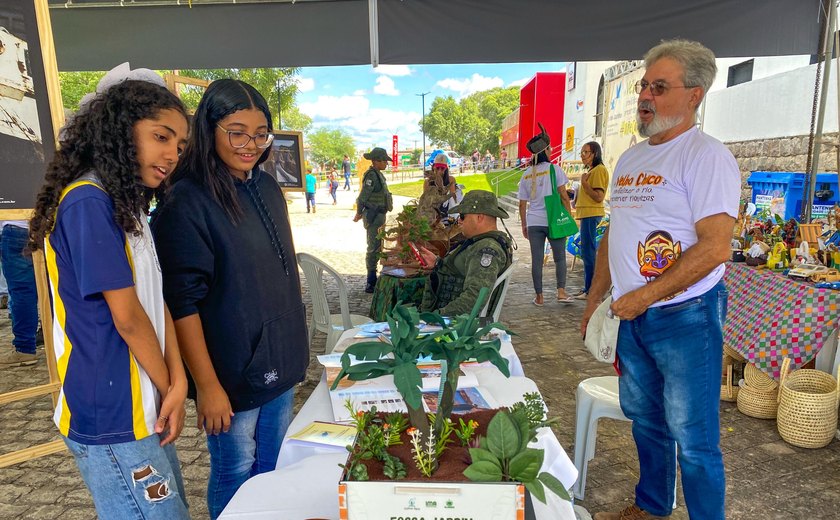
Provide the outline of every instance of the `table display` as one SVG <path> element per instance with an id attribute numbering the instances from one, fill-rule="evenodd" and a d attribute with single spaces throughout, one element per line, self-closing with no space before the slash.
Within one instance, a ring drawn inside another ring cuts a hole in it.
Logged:
<path id="1" fill-rule="evenodd" d="M 342 469 L 337 465 L 345 461 L 348 452 L 343 448 L 288 442 L 284 440 L 278 459 L 277 470 L 250 479 L 243 485 L 225 509 L 221 518 L 312 518 L 339 519 L 338 486 Z M 512 377 L 507 379 L 494 367 L 476 371 L 480 387 L 492 396 L 500 406 L 508 406 L 521 400 L 526 392 L 539 392 L 534 382 L 521 376 L 522 366 L 509 340 L 502 342 L 501 354 L 508 360 Z M 568 489 L 577 478 L 577 471 L 551 430 L 543 427 L 534 446 L 546 450 L 542 471 L 546 471 L 557 477 Z M 325 376 L 301 409 L 288 429 L 287 437 L 294 434 L 314 421 L 329 421 L 333 417 Z M 534 502 L 537 519 L 575 519 L 572 504 L 547 493 L 548 503 Z M 355 339 L 356 330 L 344 332 L 337 345 L 337 350 L 342 350 Z"/>
<path id="2" fill-rule="evenodd" d="M 742 354 L 747 361 L 777 379 L 783 362 L 786 357 L 791 359 L 791 368 L 796 369 L 812 360 L 837 329 L 840 316 L 840 291 L 815 287 L 811 284 L 791 280 L 780 274 L 765 269 L 757 270 L 740 263 L 727 263 L 725 281 L 729 292 L 727 318 L 724 331 L 724 343 Z"/>

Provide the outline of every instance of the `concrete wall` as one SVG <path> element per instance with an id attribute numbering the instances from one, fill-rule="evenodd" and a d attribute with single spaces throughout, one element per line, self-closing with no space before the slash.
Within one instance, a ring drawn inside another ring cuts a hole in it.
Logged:
<path id="1" fill-rule="evenodd" d="M 750 191 L 746 181 L 752 171 L 773 171 L 806 172 L 809 135 L 798 135 L 800 136 L 729 142 L 725 143 L 737 160 L 742 176 L 742 194 L 744 198 L 750 197 Z M 822 144 L 818 172 L 828 172 L 837 171 L 837 153 L 835 147 Z M 824 138 L 836 142 L 838 138 L 837 132 L 824 135 Z"/>
<path id="2" fill-rule="evenodd" d="M 602 73 L 609 67 L 617 62 L 611 61 L 603 61 L 601 62 L 578 62 L 576 72 L 576 85 L 574 89 L 567 92 L 565 104 L 564 128 L 575 126 L 575 146 L 571 152 L 563 152 L 563 160 L 578 160 L 581 145 L 594 139 L 595 121 L 598 110 L 597 101 L 598 89 Z"/>
<path id="3" fill-rule="evenodd" d="M 703 115 L 703 131 L 725 142 L 807 135 L 810 129 L 816 69 L 814 64 L 709 93 Z M 832 71 L 832 77 L 829 83 L 824 132 L 834 132 L 838 131 L 837 96 L 835 71 Z"/>

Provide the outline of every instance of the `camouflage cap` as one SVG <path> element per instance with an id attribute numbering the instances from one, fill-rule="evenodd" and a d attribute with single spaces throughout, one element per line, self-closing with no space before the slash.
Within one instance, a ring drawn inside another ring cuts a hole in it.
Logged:
<path id="1" fill-rule="evenodd" d="M 374 147 L 370 152 L 362 154 L 364 158 L 370 160 L 377 160 L 390 162 L 393 160 L 388 155 L 385 149 L 380 147 Z"/>
<path id="2" fill-rule="evenodd" d="M 473 190 L 466 193 L 461 203 L 456 206 L 449 209 L 450 214 L 458 213 L 461 214 L 483 214 L 500 218 L 509 218 L 508 213 L 498 205 L 497 197 L 491 192 L 484 190 Z"/>

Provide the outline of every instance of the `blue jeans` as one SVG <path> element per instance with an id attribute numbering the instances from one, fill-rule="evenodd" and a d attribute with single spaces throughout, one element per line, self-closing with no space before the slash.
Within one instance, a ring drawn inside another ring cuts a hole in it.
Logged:
<path id="1" fill-rule="evenodd" d="M 349 173 L 345 173 L 344 175 L 345 181 L 344 189 L 346 190 L 350 190 L 351 189 L 350 180 L 350 175 Z"/>
<path id="2" fill-rule="evenodd" d="M 618 338 L 617 352 L 621 374 L 619 381 L 620 404 L 625 415 L 633 421 L 632 430 L 639 456 L 640 478 L 636 488 L 636 504 L 653 515 L 666 516 L 671 513 L 674 499 L 677 460 L 681 468 L 684 497 L 691 519 L 724 520 L 725 482 L 723 461 L 719 443 L 719 395 L 723 334 L 727 305 L 727 292 L 722 281 L 702 296 L 674 304 L 651 308 L 633 320 L 621 321 Z"/>
<path id="3" fill-rule="evenodd" d="M 532 280 L 536 294 L 542 294 L 543 264 L 545 244 L 546 240 L 550 242 L 555 268 L 556 285 L 557 289 L 565 289 L 566 281 L 566 253 L 565 248 L 566 238 L 556 239 L 548 239 L 549 226 L 528 226 L 527 228 L 531 254 L 531 264 Z"/>
<path id="4" fill-rule="evenodd" d="M 250 477 L 274 470 L 282 441 L 293 415 L 294 387 L 271 401 L 258 408 L 238 412 L 232 417 L 229 432 L 216 435 L 206 435 L 211 464 L 207 495 L 208 508 L 211 520 L 217 518 L 242 484 Z"/>
<path id="5" fill-rule="evenodd" d="M 313 210 L 315 207 L 315 193 L 313 192 L 305 192 L 307 212 L 311 211 L 310 210 L 310 203 Z"/>
<path id="6" fill-rule="evenodd" d="M 92 496 L 98 517 L 103 520 L 156 519 L 190 519 L 180 468 L 174 444 L 159 447 L 160 439 L 156 433 L 137 441 L 106 445 L 89 445 L 81 444 L 67 438 L 62 438 L 75 459 L 83 479 Z"/>
<path id="7" fill-rule="evenodd" d="M 597 250 L 596 237 L 596 230 L 602 218 L 598 215 L 593 217 L 587 217 L 580 219 L 580 244 L 581 254 L 584 266 L 584 283 L 583 292 L 588 294 L 593 277 Z"/>
<path id="8" fill-rule="evenodd" d="M 0 253 L 2 260 L 2 269 L 7 282 L 9 294 L 9 301 L 8 305 L 12 324 L 13 344 L 18 352 L 29 354 L 36 354 L 36 334 L 38 325 L 37 292 L 32 258 L 31 254 L 25 253 L 29 238 L 29 233 L 27 229 L 8 224 L 3 227 L 2 236 L 0 240 Z"/>

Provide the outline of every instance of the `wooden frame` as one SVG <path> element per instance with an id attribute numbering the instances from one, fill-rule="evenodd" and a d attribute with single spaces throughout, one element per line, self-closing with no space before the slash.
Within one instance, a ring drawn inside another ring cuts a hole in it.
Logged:
<path id="1" fill-rule="evenodd" d="M 0 210 L 0 220 L 21 220 L 30 218 L 36 195 L 43 181 L 46 166 L 54 153 L 57 132 L 63 124 L 63 111 L 47 0 L 4 0 L 0 13 L 9 15 L 8 19 L 21 18 L 17 27 L 17 35 L 12 32 L 0 33 L 3 36 L 10 35 L 27 43 L 29 69 L 24 66 L 21 76 L 29 76 L 29 82 L 20 100 L 32 105 L 26 98 L 32 98 L 36 109 L 37 125 L 29 123 L 28 142 L 23 147 L 35 152 L 37 160 L 30 160 L 25 177 L 21 176 L 16 162 L 0 150 L 0 162 L 6 175 L 0 176 L 0 200 L 8 209 Z M 43 252 L 33 254 L 34 268 L 38 293 L 38 302 L 45 342 L 45 351 L 50 383 L 38 386 L 0 394 L 0 405 L 50 394 L 54 405 L 57 401 L 60 387 L 52 341 L 52 317 Z M 35 458 L 65 450 L 64 442 L 59 439 L 0 456 L 0 468 Z M 15 202 L 7 202 L 10 195 L 15 196 Z M 14 141 L 6 141 L 11 147 L 15 147 Z M 40 136 L 40 148 L 36 142 Z"/>
<path id="2" fill-rule="evenodd" d="M 268 159 L 260 167 L 275 178 L 283 191 L 305 191 L 304 155 L 303 150 L 303 137 L 301 132 L 295 131 L 284 131 L 278 130 L 273 132 L 275 136 L 271 149 L 272 151 Z"/>

